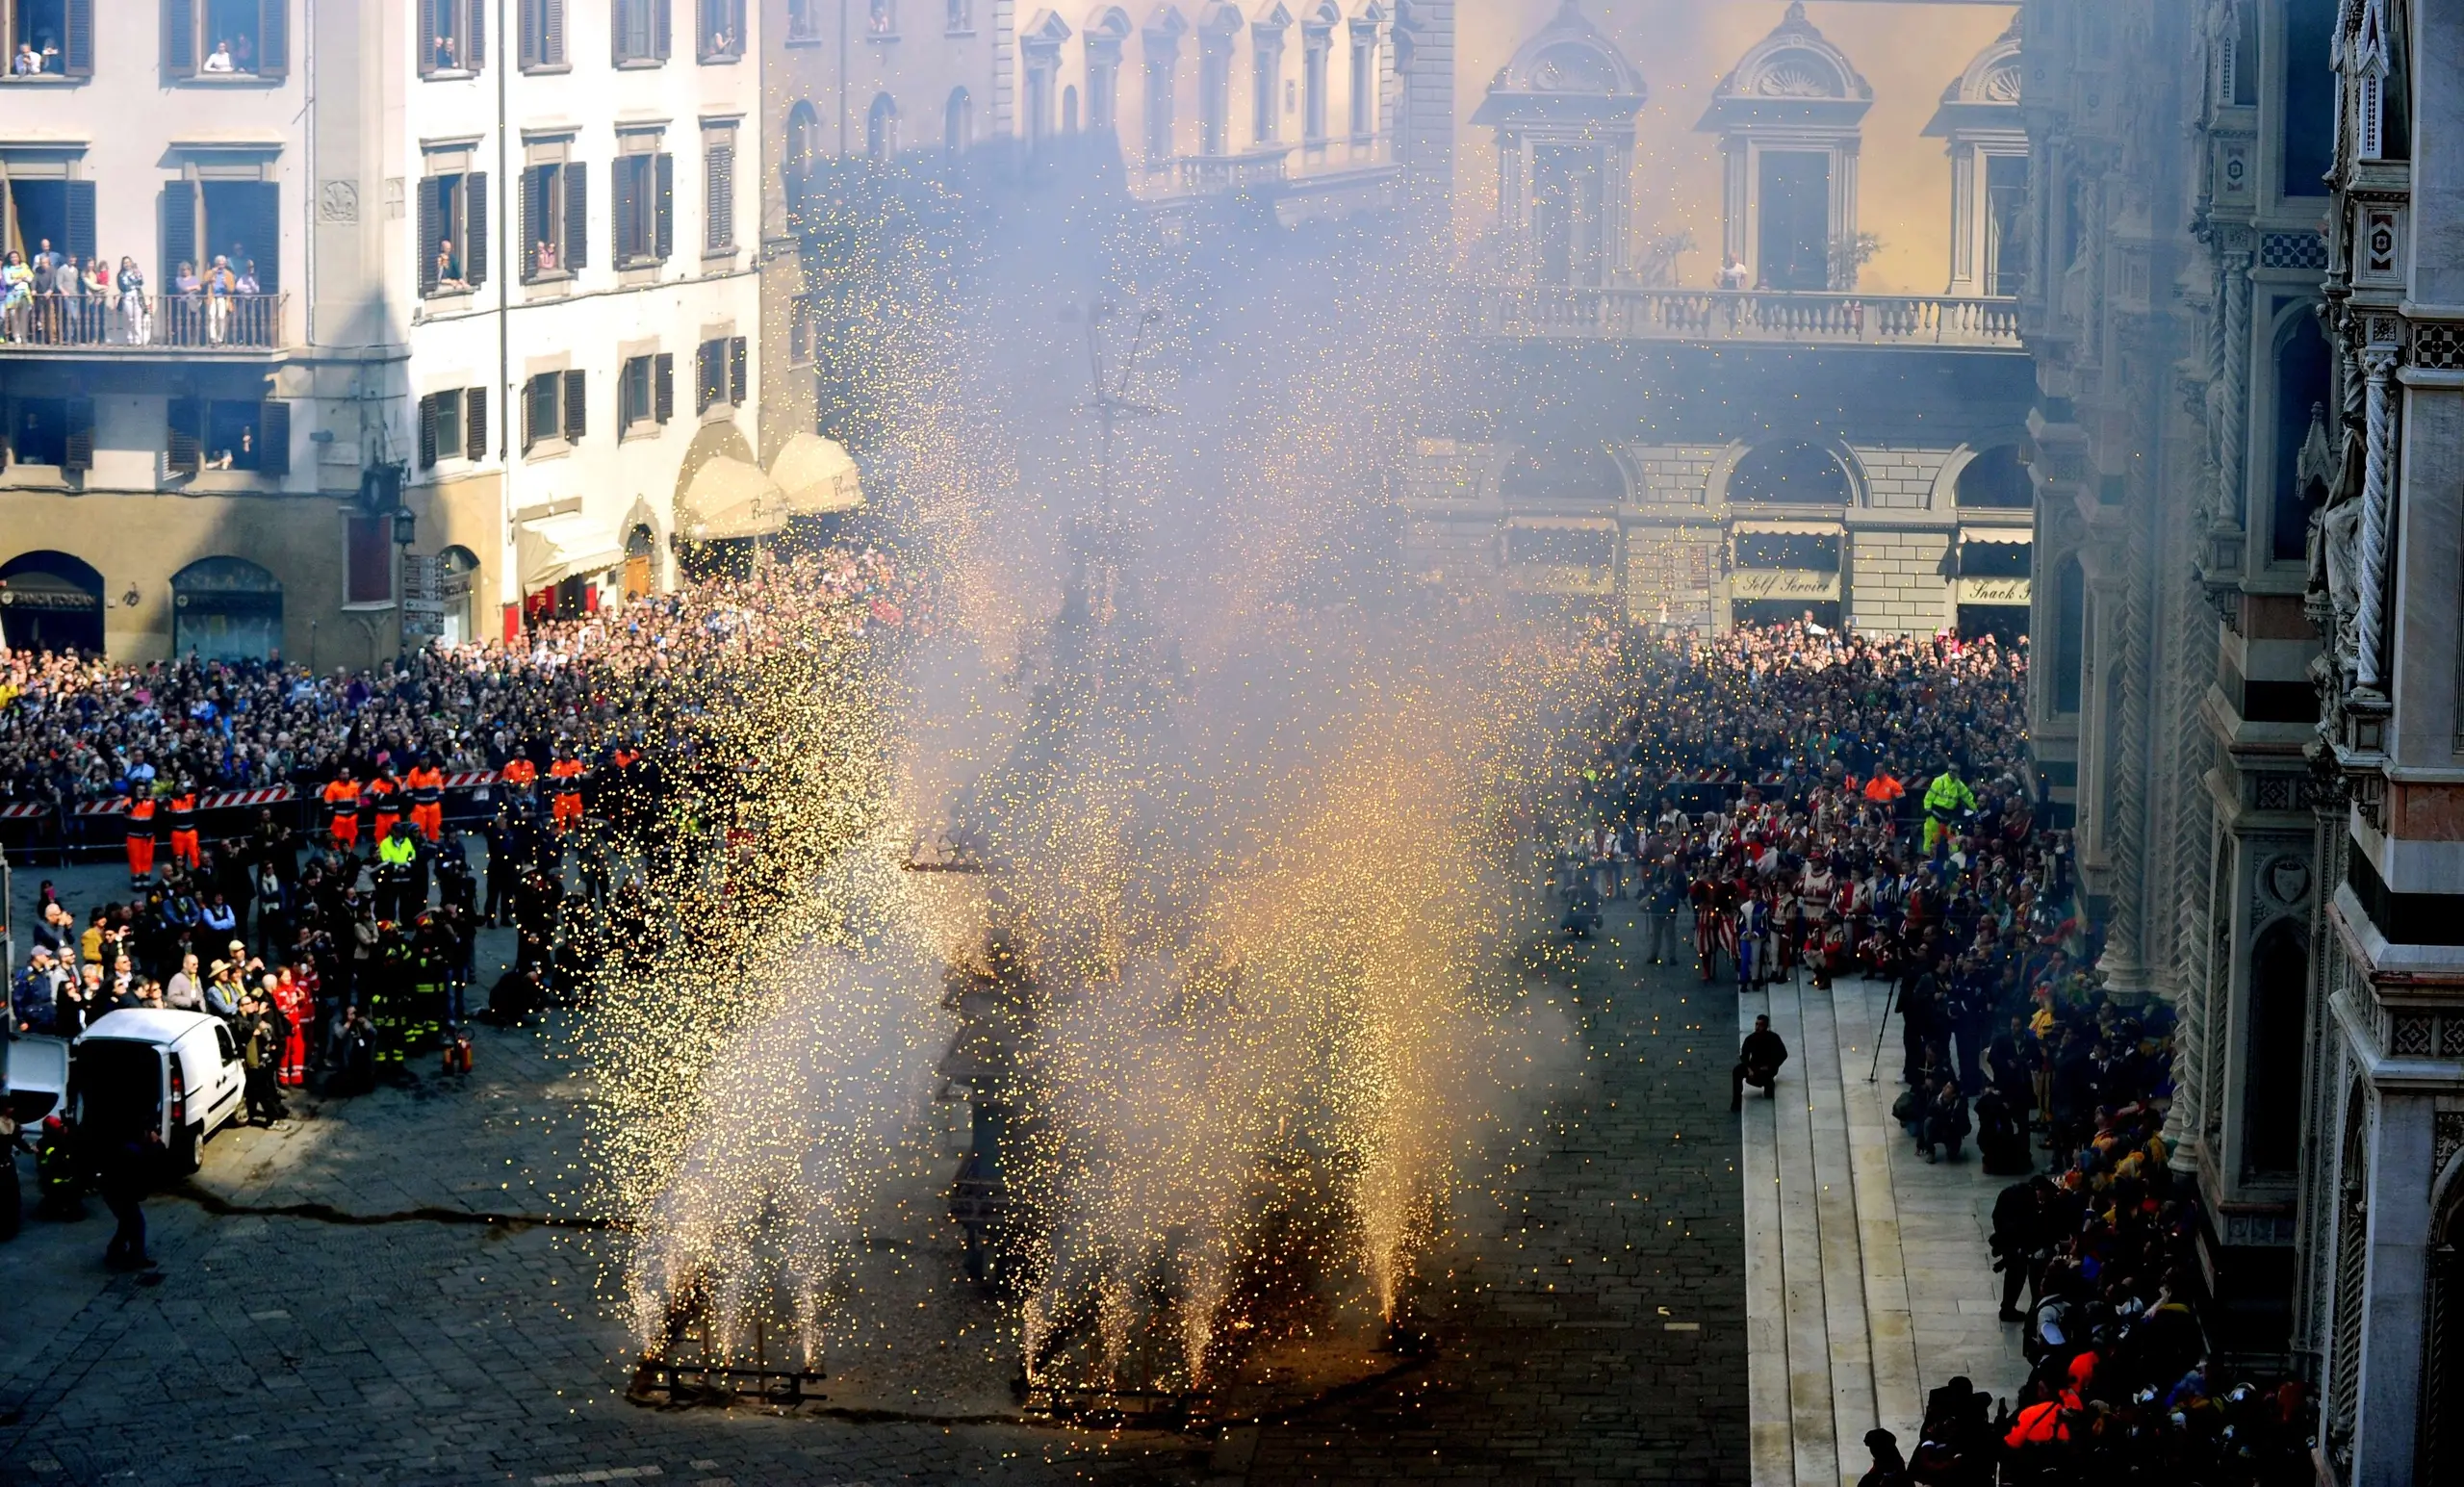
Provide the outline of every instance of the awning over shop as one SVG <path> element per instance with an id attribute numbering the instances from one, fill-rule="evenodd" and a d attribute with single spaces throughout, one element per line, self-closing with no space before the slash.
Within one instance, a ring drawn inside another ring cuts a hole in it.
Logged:
<path id="1" fill-rule="evenodd" d="M 678 505 L 676 530 L 687 542 L 706 542 L 769 536 L 783 530 L 790 514 L 787 500 L 778 485 L 753 465 L 722 455 L 709 460 L 697 472 Z"/>
<path id="2" fill-rule="evenodd" d="M 621 546 L 600 522 L 577 511 L 523 523 L 516 528 L 516 557 L 521 589 L 526 596 L 555 585 L 569 577 L 599 573 L 622 564 L 625 555 Z"/>
<path id="3" fill-rule="evenodd" d="M 790 515 L 800 516 L 835 514 L 860 508 L 864 500 L 858 465 L 841 445 L 808 431 L 789 440 L 771 464 L 770 478 L 783 495 Z"/>
<path id="4" fill-rule="evenodd" d="M 1781 535 L 1841 536 L 1844 529 L 1841 522 L 1805 521 L 1768 521 L 1741 520 L 1732 524 L 1732 530 L 1735 535 Z"/>
<path id="5" fill-rule="evenodd" d="M 2033 529 L 2025 526 L 1962 527 L 1960 535 L 1963 544 L 2025 546 L 2033 544 Z"/>

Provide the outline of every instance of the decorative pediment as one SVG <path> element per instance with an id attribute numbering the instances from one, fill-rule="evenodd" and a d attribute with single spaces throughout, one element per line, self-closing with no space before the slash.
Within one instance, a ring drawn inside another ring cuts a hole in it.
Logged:
<path id="1" fill-rule="evenodd" d="M 1196 29 L 1204 36 L 1220 38 L 1234 38 L 1244 29 L 1245 22 L 1239 9 L 1227 0 L 1212 0 L 1200 12 Z"/>
<path id="2" fill-rule="evenodd" d="M 1133 26 L 1127 12 L 1118 6 L 1106 5 L 1097 7 L 1088 17 L 1084 29 L 1089 40 L 1107 39 L 1116 41 L 1126 38 L 1132 32 Z"/>
<path id="3" fill-rule="evenodd" d="M 1803 0 L 1793 0 L 1780 25 L 1746 53 L 1714 90 L 1712 107 L 1701 127 L 1725 132 L 1758 125 L 1811 125 L 1853 128 L 1872 103 L 1873 89 L 1840 49 L 1831 43 L 1807 16 Z"/>
<path id="4" fill-rule="evenodd" d="M 1293 17 L 1288 9 L 1278 0 L 1269 0 L 1260 7 L 1250 23 L 1253 31 L 1266 32 L 1279 32 L 1289 29 L 1293 23 Z"/>
<path id="5" fill-rule="evenodd" d="M 1157 5 L 1150 13 L 1143 29 L 1149 42 L 1164 43 L 1176 42 L 1191 32 L 1190 23 L 1175 5 L 1166 3 Z"/>
<path id="6" fill-rule="evenodd" d="M 2009 29 L 1980 52 L 1943 91 L 1939 109 L 1925 130 L 1926 137 L 1940 138 L 1976 131 L 2013 132 L 2024 128 L 2017 116 L 2022 86 L 2022 32 L 2015 19 Z"/>
<path id="7" fill-rule="evenodd" d="M 1474 123 L 1498 124 L 1523 118 L 1604 117 L 1630 120 L 1648 99 L 1645 80 L 1615 43 L 1582 13 L 1576 0 L 1566 0 L 1555 19 L 1525 42 L 1494 79 Z"/>
<path id="8" fill-rule="evenodd" d="M 1021 47 L 1056 47 L 1065 42 L 1075 33 L 1053 10 L 1045 9 L 1035 13 L 1018 35 Z"/>

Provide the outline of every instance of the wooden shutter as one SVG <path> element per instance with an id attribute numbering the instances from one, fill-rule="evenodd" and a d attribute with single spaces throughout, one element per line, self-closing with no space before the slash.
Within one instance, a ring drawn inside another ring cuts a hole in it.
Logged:
<path id="1" fill-rule="evenodd" d="M 518 8 L 517 30 L 517 52 L 519 65 L 526 70 L 540 64 L 542 38 L 541 33 L 540 0 L 516 0 Z M 474 0 L 475 8 L 484 0 Z"/>
<path id="2" fill-rule="evenodd" d="M 178 77 L 193 76 L 197 66 L 196 45 L 197 26 L 193 0 L 162 0 L 163 67 L 167 75 Z"/>
<path id="3" fill-rule="evenodd" d="M 291 472 L 291 409 L 286 401 L 269 399 L 261 404 L 259 432 L 258 468 L 261 474 L 287 476 Z"/>
<path id="4" fill-rule="evenodd" d="M 256 266 L 262 294 L 279 294 L 281 283 L 280 243 L 282 226 L 279 209 L 279 185 L 269 182 L 240 184 L 243 205 L 241 244 Z M 245 268 L 245 264 L 232 265 L 235 275 Z"/>
<path id="5" fill-rule="evenodd" d="M 521 279 L 527 283 L 538 276 L 538 225 L 547 167 L 532 167 L 524 168 L 520 178 L 519 223 L 520 229 Z"/>
<path id="6" fill-rule="evenodd" d="M 197 256 L 197 184 L 190 181 L 176 181 L 166 184 L 163 193 L 164 260 L 155 278 L 158 293 L 167 293 L 178 265 L 183 262 L 193 264 Z"/>
<path id="7" fill-rule="evenodd" d="M 671 422 L 674 414 L 674 356 L 663 352 L 656 355 L 654 362 L 654 411 L 655 422 L 661 425 Z"/>
<path id="8" fill-rule="evenodd" d="M 569 444 L 578 443 L 587 433 L 585 372 L 569 371 L 563 373 L 564 405 L 563 410 L 564 435 Z"/>
<path id="9" fill-rule="evenodd" d="M 93 0 L 65 0 L 65 34 L 63 49 L 63 73 L 72 77 L 91 77 L 93 69 Z"/>
<path id="10" fill-rule="evenodd" d="M 63 462 L 64 471 L 74 473 L 90 470 L 93 462 L 93 404 L 90 398 L 69 398 L 65 406 L 65 448 Z"/>
<path id="11" fill-rule="evenodd" d="M 674 156 L 664 153 L 656 156 L 656 180 L 654 199 L 655 231 L 654 257 L 664 264 L 673 254 L 674 185 Z"/>
<path id="12" fill-rule="evenodd" d="M 587 266 L 588 219 L 587 167 L 580 163 L 569 163 L 563 168 L 566 196 L 564 222 L 564 241 L 558 244 L 560 266 L 570 270 L 583 268 Z"/>
<path id="13" fill-rule="evenodd" d="M 713 253 L 734 248 L 732 216 L 733 192 L 732 171 L 733 148 L 722 144 L 707 151 L 706 212 L 706 248 Z"/>
<path id="14" fill-rule="evenodd" d="M 673 0 L 648 0 L 653 12 L 654 36 L 653 39 L 654 56 L 663 63 L 670 57 L 672 46 L 672 17 Z"/>
<path id="15" fill-rule="evenodd" d="M 487 0 L 468 0 L 466 31 L 463 40 L 462 56 L 466 66 L 475 70 L 484 65 L 487 34 L 485 16 Z"/>
<path id="16" fill-rule="evenodd" d="M 747 391 L 749 345 L 746 337 L 738 336 L 731 339 L 728 347 L 728 361 L 729 382 L 728 400 L 732 404 L 741 406 L 746 400 Z"/>
<path id="17" fill-rule="evenodd" d="M 419 468 L 424 471 L 433 468 L 439 460 L 437 394 L 421 397 L 418 405 L 417 455 Z"/>
<path id="18" fill-rule="evenodd" d="M 85 180 L 65 181 L 65 220 L 64 251 L 75 254 L 83 264 L 90 264 L 96 253 L 96 183 Z"/>
<path id="19" fill-rule="evenodd" d="M 472 388 L 465 391 L 464 429 L 465 439 L 465 457 L 474 462 L 483 461 L 488 456 L 488 394 L 485 388 Z"/>
<path id="20" fill-rule="evenodd" d="M 195 474 L 201 469 L 204 404 L 196 398 L 174 398 L 169 400 L 167 409 L 167 468 L 172 474 Z"/>
<path id="21" fill-rule="evenodd" d="M 696 394 L 696 417 L 706 412 L 714 400 L 712 343 L 705 342 L 697 346 L 695 367 Z"/>
<path id="22" fill-rule="evenodd" d="M 543 66 L 563 66 L 566 61 L 565 13 L 564 0 L 538 0 L 542 12 L 543 27 L 540 63 Z"/>
<path id="23" fill-rule="evenodd" d="M 441 8 L 454 4 L 457 0 L 417 0 L 418 33 L 416 39 L 417 69 L 422 76 L 431 75 L 436 69 L 437 42 L 442 28 L 438 24 Z"/>
<path id="24" fill-rule="evenodd" d="M 432 295 L 438 287 L 436 260 L 444 235 L 442 192 L 441 183 L 431 178 L 419 181 L 418 225 L 419 229 L 418 259 L 419 285 L 423 295 Z"/>
<path id="25" fill-rule="evenodd" d="M 489 173 L 474 172 L 464 177 L 465 218 L 464 269 L 466 281 L 475 288 L 486 283 L 490 251 L 490 217 Z"/>
<path id="26" fill-rule="evenodd" d="M 289 69 L 287 22 L 290 0 L 260 0 L 260 25 L 257 68 L 258 76 L 271 78 L 286 78 Z"/>
<path id="27" fill-rule="evenodd" d="M 552 386 L 552 373 L 532 377 L 524 384 L 524 420 L 523 449 L 526 454 L 547 435 L 552 410 L 544 405 L 543 390 Z"/>

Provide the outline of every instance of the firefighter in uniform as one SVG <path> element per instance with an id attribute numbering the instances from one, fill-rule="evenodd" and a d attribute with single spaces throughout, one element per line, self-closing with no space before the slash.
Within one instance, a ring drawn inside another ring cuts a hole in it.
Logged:
<path id="1" fill-rule="evenodd" d="M 130 793 L 125 831 L 126 852 L 132 885 L 142 889 L 152 878 L 154 858 L 157 843 L 155 823 L 156 802 L 150 790 L 141 786 Z"/>
<path id="2" fill-rule="evenodd" d="M 393 765 L 387 762 L 369 783 L 367 789 L 372 814 L 372 839 L 380 845 L 392 835 L 394 826 L 400 820 L 403 802 L 401 784 Z"/>
<path id="3" fill-rule="evenodd" d="M 346 763 L 321 794 L 328 815 L 330 837 L 337 848 L 347 856 L 355 854 L 359 835 L 361 790 Z"/>
<path id="4" fill-rule="evenodd" d="M 167 800 L 170 848 L 174 863 L 193 869 L 201 867 L 201 854 L 197 829 L 198 797 L 192 780 L 182 779 L 176 792 Z"/>
<path id="5" fill-rule="evenodd" d="M 398 925 L 386 920 L 379 923 L 377 943 L 371 967 L 368 1006 L 374 1036 L 373 1061 L 380 1068 L 387 1065 L 398 1067 L 404 1061 L 409 1024 L 410 949 Z"/>
<path id="6" fill-rule="evenodd" d="M 558 833 L 570 833 L 580 825 L 584 814 L 583 792 L 586 768 L 568 746 L 559 746 L 556 757 L 548 770 L 552 802 L 552 823 Z"/>
<path id="7" fill-rule="evenodd" d="M 411 799 L 411 819 L 418 830 L 431 845 L 440 842 L 442 837 L 442 801 L 446 777 L 430 758 L 425 758 L 408 773 L 404 781 Z"/>
<path id="8" fill-rule="evenodd" d="M 441 915 L 432 910 L 422 910 L 412 930 L 410 947 L 410 980 L 412 988 L 405 1032 L 409 1047 L 424 1050 L 437 1045 L 446 1028 L 447 983 L 454 968 L 451 938 Z"/>
<path id="9" fill-rule="evenodd" d="M 376 892 L 374 913 L 382 921 L 406 922 L 418 908 L 410 903 L 410 890 L 418 850 L 413 833 L 397 820 L 392 831 L 377 841 L 377 861 L 374 874 Z"/>

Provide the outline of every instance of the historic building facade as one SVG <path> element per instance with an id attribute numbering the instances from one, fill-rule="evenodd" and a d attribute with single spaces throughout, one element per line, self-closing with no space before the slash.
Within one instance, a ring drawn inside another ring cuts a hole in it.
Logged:
<path id="1" fill-rule="evenodd" d="M 1406 480 L 1411 565 L 1432 582 L 1501 582 L 1520 592 L 1613 605 L 1645 622 L 1698 629 L 1804 616 L 1875 631 L 2018 633 L 2028 628 L 2035 532 L 2021 450 L 2029 385 L 2014 296 L 2028 165 L 2018 106 L 2022 40 L 2014 5 L 1831 7 L 1818 26 L 1802 2 L 1717 10 L 1673 5 L 1620 18 L 1653 45 L 1651 70 L 1604 20 L 1569 3 L 1498 71 L 1472 121 L 1494 132 L 1497 191 L 1467 346 L 1479 390 L 1447 426 L 1429 428 Z M 1909 65 L 1890 39 L 1919 20 L 1967 48 L 1967 64 L 1948 78 Z M 1863 167 L 1867 140 L 1890 140 L 1892 161 L 1942 151 L 1944 166 L 1876 181 Z"/>
<path id="2" fill-rule="evenodd" d="M 108 46 L 85 32 L 88 7 L 66 7 L 57 70 L 0 83 L 14 105 L 0 137 L 9 245 L 110 259 L 116 279 L 106 292 L 40 298 L 0 345 L 11 530 L 0 550 L 1 621 L 12 642 L 73 644 L 140 659 L 175 653 L 364 665 L 431 633 L 470 637 L 516 626 L 522 613 L 585 609 L 671 583 L 677 541 L 726 534 L 747 502 L 769 499 L 740 423 L 760 373 L 753 183 L 763 174 L 757 16 L 738 0 L 539 0 L 509 8 L 486 0 L 269 0 L 237 8 L 168 5 L 116 21 Z M 123 292 L 121 262 L 144 280 Z"/>

